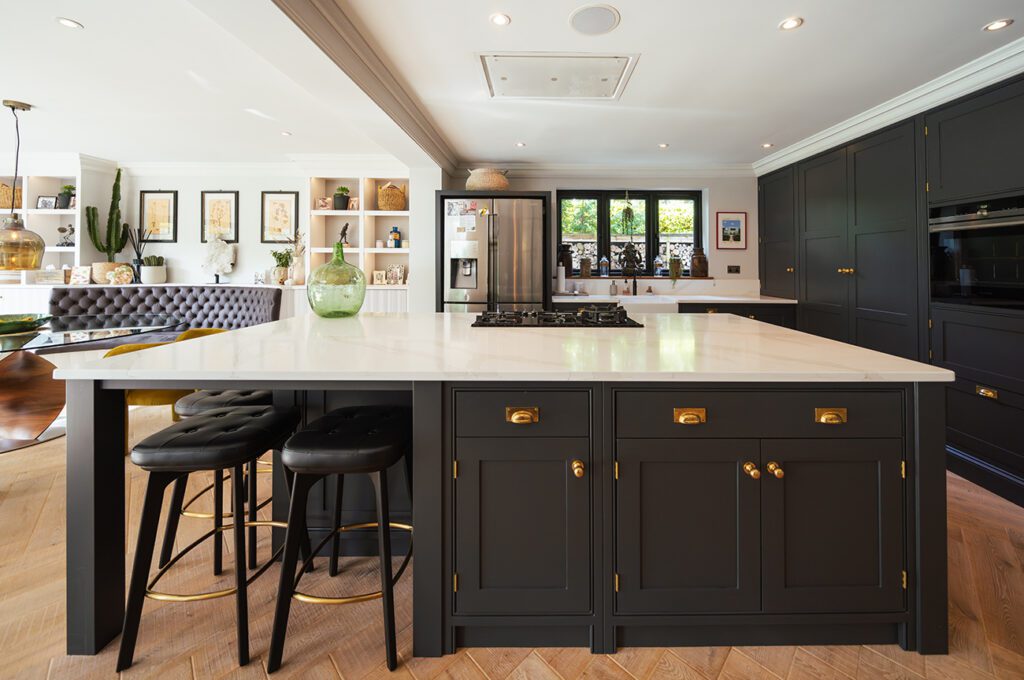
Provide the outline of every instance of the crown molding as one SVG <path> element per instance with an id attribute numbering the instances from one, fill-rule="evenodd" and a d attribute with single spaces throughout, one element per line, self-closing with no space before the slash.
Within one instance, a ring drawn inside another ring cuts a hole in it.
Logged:
<path id="1" fill-rule="evenodd" d="M 936 107 L 1006 79 L 1024 71 L 1024 38 L 1020 38 L 883 103 L 780 150 L 753 163 L 753 171 L 759 176 L 768 173 Z"/>
<path id="2" fill-rule="evenodd" d="M 308 177 L 312 176 L 361 177 L 365 176 L 408 177 L 408 168 L 389 155 L 364 154 L 290 154 L 287 161 L 255 162 L 209 162 L 195 161 L 177 162 L 127 161 L 119 164 L 128 174 L 139 177 L 146 176 L 260 177 Z"/>
<path id="3" fill-rule="evenodd" d="M 583 178 L 673 179 L 697 179 L 714 178 L 755 177 L 753 170 L 750 164 L 736 164 L 709 166 L 633 166 L 590 164 L 496 163 L 461 163 L 452 177 L 467 177 L 471 168 L 488 167 L 497 167 L 507 171 L 510 178 L 550 179 Z"/>
<path id="4" fill-rule="evenodd" d="M 448 142 L 435 126 L 416 99 L 407 91 L 336 0 L 273 0 L 276 6 L 298 26 L 327 56 L 429 156 L 446 172 L 457 166 L 457 159 Z"/>

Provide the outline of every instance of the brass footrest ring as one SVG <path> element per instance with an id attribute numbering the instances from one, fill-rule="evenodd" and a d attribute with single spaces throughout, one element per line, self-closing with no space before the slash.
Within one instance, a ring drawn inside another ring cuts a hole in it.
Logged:
<path id="1" fill-rule="evenodd" d="M 327 604 L 332 605 L 357 603 L 382 598 L 382 592 L 378 591 L 342 597 L 327 597 L 312 595 L 294 590 L 292 597 L 298 601 L 314 604 Z M 312 550 L 312 554 L 304 561 L 295 581 L 296 589 L 301 576 L 305 573 L 308 566 L 324 546 L 333 538 L 335 534 L 362 529 L 379 528 L 379 522 L 366 522 L 339 526 L 331 532 Z M 411 558 L 413 546 L 410 536 L 410 545 L 399 568 L 392 576 L 392 585 L 397 584 L 406 569 Z M 393 529 L 408 531 L 411 535 L 414 527 L 408 524 L 391 522 L 387 525 Z"/>
<path id="2" fill-rule="evenodd" d="M 234 524 L 229 524 L 208 531 L 172 557 L 167 564 L 160 568 L 147 585 L 146 597 L 155 600 L 169 602 L 187 602 L 211 600 L 236 594 L 237 588 L 233 587 L 221 590 L 190 594 L 167 593 L 153 590 L 157 583 L 168 571 L 171 567 L 187 554 L 204 542 L 218 533 L 234 529 Z M 245 582 L 250 585 L 259 577 L 276 561 L 283 551 L 283 545 L 262 565 L 256 568 L 255 572 Z M 282 521 L 259 520 L 243 522 L 244 527 L 270 527 L 286 529 L 288 524 Z"/>
<path id="3" fill-rule="evenodd" d="M 212 482 L 200 490 L 194 496 L 183 503 L 180 515 L 186 517 L 200 519 L 214 519 L 216 514 L 204 512 L 187 510 L 201 497 L 215 488 Z M 258 503 L 256 510 L 262 509 L 272 502 L 272 497 L 269 497 L 263 501 Z M 221 518 L 225 519 L 229 519 L 233 517 L 233 512 L 225 512 L 221 514 Z M 231 473 L 227 473 L 222 481 L 227 482 L 231 477 Z M 273 472 L 271 470 L 261 470 L 257 469 L 257 474 Z"/>

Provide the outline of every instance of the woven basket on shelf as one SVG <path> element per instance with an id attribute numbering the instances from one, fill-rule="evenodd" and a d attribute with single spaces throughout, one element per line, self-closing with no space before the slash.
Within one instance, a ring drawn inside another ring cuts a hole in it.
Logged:
<path id="1" fill-rule="evenodd" d="M 399 187 L 390 182 L 378 188 L 377 194 L 378 210 L 391 211 L 399 211 L 407 209 L 407 200 L 405 186 Z"/>
<path id="2" fill-rule="evenodd" d="M 4 208 L 8 209 L 12 208 L 12 192 L 11 187 L 0 181 L 0 209 Z M 22 192 L 21 188 L 18 188 L 13 191 L 14 208 L 22 208 Z"/>

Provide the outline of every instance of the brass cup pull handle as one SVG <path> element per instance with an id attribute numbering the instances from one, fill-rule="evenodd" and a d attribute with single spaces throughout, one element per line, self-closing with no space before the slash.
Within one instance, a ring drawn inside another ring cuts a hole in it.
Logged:
<path id="1" fill-rule="evenodd" d="M 989 399 L 998 400 L 998 391 L 994 389 L 986 387 L 980 385 L 976 385 L 976 391 L 975 389 L 977 395 Z"/>
<path id="2" fill-rule="evenodd" d="M 845 273 L 845 269 L 843 268 L 837 268 L 836 272 L 841 274 Z"/>
<path id="3" fill-rule="evenodd" d="M 576 478 L 580 478 L 584 477 L 585 473 L 585 465 L 583 461 L 578 459 L 576 459 L 571 462 L 571 468 L 573 473 Z"/>
<path id="4" fill-rule="evenodd" d="M 761 473 L 756 467 L 755 463 L 748 461 L 743 464 L 742 468 L 745 474 L 756 480 L 761 477 Z"/>
<path id="5" fill-rule="evenodd" d="M 683 425 L 699 425 L 706 422 L 707 414 L 705 408 L 683 407 L 683 408 L 673 408 L 673 422 Z"/>
<path id="6" fill-rule="evenodd" d="M 814 416 L 815 422 L 827 425 L 837 425 L 847 423 L 847 408 L 816 408 Z"/>
<path id="7" fill-rule="evenodd" d="M 770 474 L 779 479 L 782 479 L 784 476 L 784 471 L 782 467 L 776 462 L 769 462 L 766 467 L 766 468 Z"/>
<path id="8" fill-rule="evenodd" d="M 516 407 L 508 406 L 505 410 L 505 418 L 507 422 L 517 425 L 532 424 L 539 422 L 539 407 Z"/>

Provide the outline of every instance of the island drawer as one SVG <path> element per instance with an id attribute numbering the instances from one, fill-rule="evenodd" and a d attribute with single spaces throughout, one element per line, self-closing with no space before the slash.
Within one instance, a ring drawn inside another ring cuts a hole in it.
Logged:
<path id="1" fill-rule="evenodd" d="M 466 390 L 456 389 L 455 394 L 455 432 L 458 437 L 590 437 L 590 394 L 588 390 L 561 390 L 557 391 L 539 390 Z"/>
<path id="2" fill-rule="evenodd" d="M 817 438 L 882 437 L 902 436 L 904 413 L 901 393 L 894 391 L 810 391 L 790 392 L 745 390 L 741 392 L 668 390 L 622 390 L 615 393 L 615 423 L 617 438 L 661 438 L 670 437 L 693 438 L 720 437 L 813 437 Z"/>

